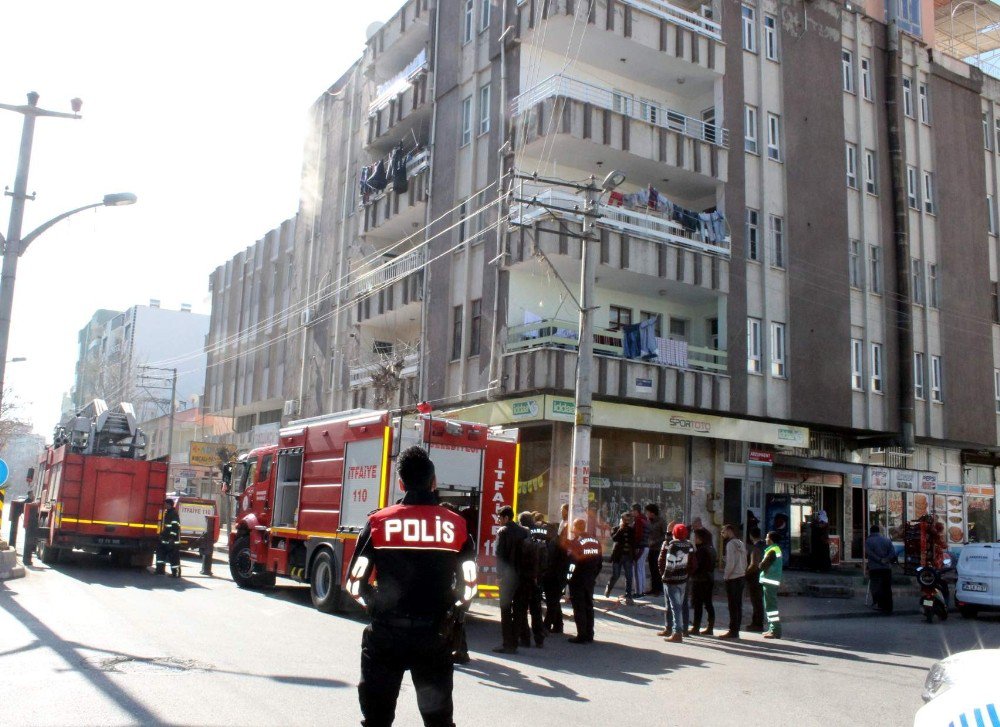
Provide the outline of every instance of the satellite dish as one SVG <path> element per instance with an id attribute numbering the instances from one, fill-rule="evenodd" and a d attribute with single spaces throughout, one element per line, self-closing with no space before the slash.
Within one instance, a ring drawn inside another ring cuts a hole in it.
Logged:
<path id="1" fill-rule="evenodd" d="M 367 26 L 366 31 L 366 41 L 371 39 L 383 26 L 384 22 L 379 21 L 375 21 Z"/>

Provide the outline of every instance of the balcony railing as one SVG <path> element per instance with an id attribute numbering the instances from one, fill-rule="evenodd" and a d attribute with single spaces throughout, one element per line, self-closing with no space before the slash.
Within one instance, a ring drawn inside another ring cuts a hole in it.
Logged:
<path id="1" fill-rule="evenodd" d="M 724 148 L 728 147 L 728 130 L 681 113 L 654 102 L 637 98 L 633 95 L 598 86 L 562 75 L 554 75 L 547 78 L 511 101 L 511 114 L 515 116 L 527 111 L 540 101 L 553 97 L 566 97 L 636 119 L 657 127 L 661 127 L 688 137 L 702 141 Z"/>
<path id="2" fill-rule="evenodd" d="M 428 65 L 427 52 L 424 48 L 407 65 L 401 72 L 388 81 L 378 86 L 376 92 L 376 97 L 369 106 L 369 115 L 373 114 L 388 104 L 390 100 L 408 87 L 415 75 L 427 69 Z"/>
<path id="3" fill-rule="evenodd" d="M 363 294 L 386 285 L 390 285 L 403 279 L 408 275 L 422 268 L 425 261 L 425 249 L 422 248 L 389 260 L 372 270 L 361 273 L 355 282 L 355 288 L 356 294 Z"/>
<path id="4" fill-rule="evenodd" d="M 579 323 L 554 319 L 547 319 L 509 327 L 505 352 L 510 353 L 537 348 L 553 348 L 577 351 L 579 336 Z M 702 370 L 714 373 L 727 373 L 727 352 L 723 350 L 689 345 L 677 342 L 672 342 L 665 347 L 670 350 L 665 361 L 659 358 L 642 361 L 646 363 L 668 366 L 676 368 Z M 593 334 L 595 354 L 623 359 L 623 331 L 595 327 Z"/>
<path id="5" fill-rule="evenodd" d="M 349 372 L 349 385 L 352 389 L 366 386 L 372 383 L 372 371 L 381 364 L 374 364 L 367 366 L 352 367 Z M 413 352 L 403 357 L 402 362 L 402 367 L 397 375 L 399 379 L 413 378 L 417 375 L 420 358 L 419 352 Z"/>
<path id="6" fill-rule="evenodd" d="M 675 6 L 663 0 L 618 0 L 624 5 L 628 5 L 656 18 L 662 19 L 717 41 L 722 41 L 720 25 L 697 14 Z M 525 4 L 528 0 L 517 0 L 518 7 Z"/>
<path id="7" fill-rule="evenodd" d="M 671 244 L 704 252 L 728 257 L 730 253 L 730 237 L 710 242 L 700 233 L 691 232 L 678 223 L 658 213 L 605 204 L 600 204 L 597 209 L 601 217 L 596 220 L 596 226 L 660 243 Z M 530 224 L 536 220 L 551 215 L 582 222 L 583 216 L 568 210 L 584 210 L 585 198 L 552 189 L 545 189 L 535 194 L 525 192 L 520 195 L 522 199 L 529 198 L 540 203 L 523 202 L 511 208 L 511 222 L 515 224 Z"/>

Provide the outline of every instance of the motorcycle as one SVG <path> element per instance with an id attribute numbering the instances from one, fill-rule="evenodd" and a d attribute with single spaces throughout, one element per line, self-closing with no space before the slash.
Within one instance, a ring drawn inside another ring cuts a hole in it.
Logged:
<path id="1" fill-rule="evenodd" d="M 947 620 L 948 614 L 946 587 L 941 576 L 941 571 L 929 566 L 922 566 L 916 569 L 916 577 L 921 590 L 921 604 L 924 616 L 928 623 L 932 622 L 936 614 L 942 622 Z"/>

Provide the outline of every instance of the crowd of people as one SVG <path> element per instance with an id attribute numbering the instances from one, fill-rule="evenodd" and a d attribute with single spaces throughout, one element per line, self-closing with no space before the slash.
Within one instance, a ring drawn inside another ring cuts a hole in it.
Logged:
<path id="1" fill-rule="evenodd" d="M 564 633 L 562 599 L 567 585 L 576 625 L 576 635 L 568 640 L 581 645 L 594 641 L 593 595 L 604 562 L 601 542 L 585 518 L 569 522 L 569 507 L 563 504 L 560 523 L 548 523 L 540 512 L 523 512 L 518 515 L 508 506 L 499 511 L 499 528 L 496 545 L 502 641 L 493 651 L 512 655 L 521 647 L 543 647 L 546 636 Z M 623 602 L 631 606 L 640 597 L 663 597 L 665 609 L 664 629 L 657 634 L 670 642 L 680 642 L 688 635 L 714 636 L 716 616 L 712 595 L 721 561 L 710 531 L 696 518 L 690 525 L 679 521 L 666 522 L 657 504 L 634 504 L 621 515 L 610 533 L 610 575 L 603 590 L 606 598 L 624 578 Z M 776 594 L 781 581 L 783 555 L 776 532 L 763 537 L 758 527 L 750 527 L 745 541 L 738 525 L 728 524 L 722 528 L 722 579 L 728 604 L 729 626 L 718 638 L 739 639 L 741 631 L 763 632 L 765 639 L 781 638 L 781 626 Z M 743 626 L 744 592 L 748 595 L 751 607 L 750 622 Z"/>

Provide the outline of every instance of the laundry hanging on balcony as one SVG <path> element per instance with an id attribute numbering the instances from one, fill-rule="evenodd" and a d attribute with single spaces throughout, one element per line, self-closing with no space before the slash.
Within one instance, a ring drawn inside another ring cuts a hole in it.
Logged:
<path id="1" fill-rule="evenodd" d="M 408 192 L 408 164 L 418 149 L 417 145 L 408 151 L 404 150 L 403 143 L 399 142 L 392 150 L 389 155 L 361 168 L 359 175 L 359 187 L 362 201 L 362 205 L 368 205 L 371 195 L 384 191 L 391 184 L 394 192 L 403 193 Z"/>
<path id="2" fill-rule="evenodd" d="M 727 227 L 724 215 L 717 210 L 699 213 L 685 208 L 672 202 L 650 184 L 646 189 L 635 193 L 625 194 L 615 191 L 611 193 L 608 201 L 609 205 L 642 208 L 661 213 L 669 219 L 681 225 L 686 231 L 699 234 L 705 241 L 714 244 L 723 244 L 727 237 Z"/>
<path id="3" fill-rule="evenodd" d="M 658 352 L 655 334 L 655 319 L 647 319 L 638 324 L 630 324 L 622 327 L 623 356 L 627 358 L 638 358 L 648 361 L 657 358 Z"/>

